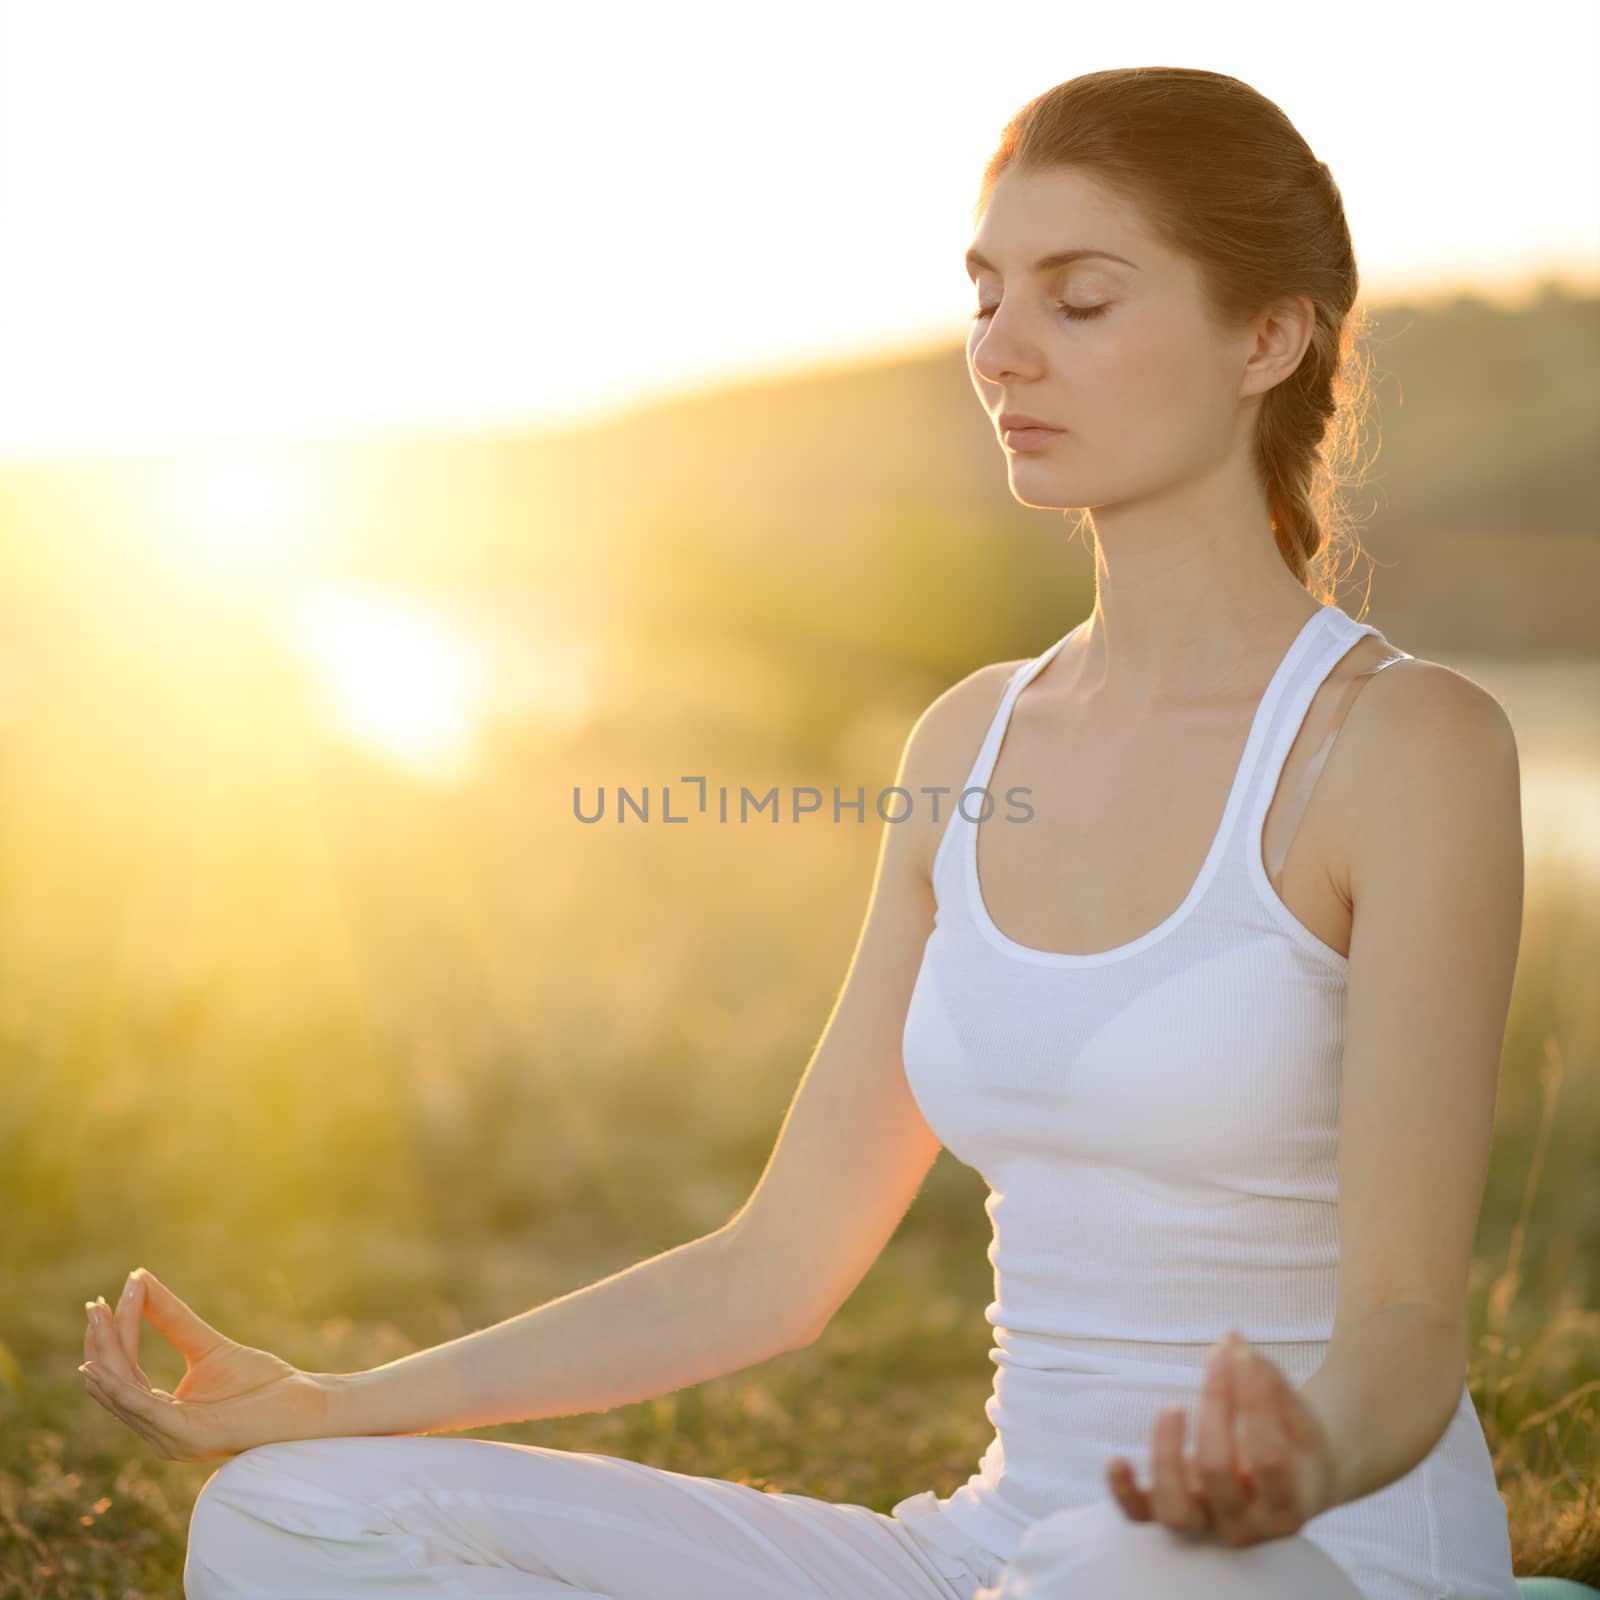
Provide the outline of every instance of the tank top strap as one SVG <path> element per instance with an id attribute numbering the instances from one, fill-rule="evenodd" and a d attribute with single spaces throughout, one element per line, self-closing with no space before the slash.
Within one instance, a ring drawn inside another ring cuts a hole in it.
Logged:
<path id="1" fill-rule="evenodd" d="M 980 788 L 986 784 L 996 762 L 1000 745 L 1004 738 L 1015 702 L 1023 689 L 1082 627 L 1081 623 L 1037 655 L 1020 663 L 1010 676 L 986 731 L 984 738 L 967 773 L 963 788 Z"/>
<path id="2" fill-rule="evenodd" d="M 1314 648 L 1304 654 L 1294 666 L 1273 706 L 1260 754 L 1248 779 L 1238 834 L 1245 842 L 1245 848 L 1259 848 L 1267 811 L 1280 783 L 1286 761 L 1317 694 L 1333 671 L 1355 645 L 1367 635 L 1381 636 L 1377 627 L 1352 620 L 1341 608 L 1330 604 L 1323 609 L 1331 624 L 1322 632 Z M 1331 728 L 1299 783 L 1295 803 L 1303 807 L 1356 690 L 1370 673 L 1364 673 L 1347 685 Z M 1386 666 L 1405 655 L 1398 651 L 1381 664 Z"/>
<path id="3" fill-rule="evenodd" d="M 1266 875 L 1274 888 L 1285 863 L 1288 851 L 1309 803 L 1312 793 L 1353 702 L 1369 680 L 1400 661 L 1414 659 L 1409 653 L 1390 645 L 1390 653 L 1374 664 L 1353 675 L 1343 684 L 1335 703 L 1330 722 L 1317 749 L 1307 762 L 1286 805 L 1284 821 L 1270 850 L 1263 852 Z M 1263 811 L 1262 822 L 1264 832 L 1266 815 Z"/>
<path id="4" fill-rule="evenodd" d="M 950 891 L 941 881 L 945 861 L 955 856 L 954 836 L 964 827 L 973 827 L 972 814 L 985 814 L 986 808 L 980 795 L 969 803 L 964 799 L 970 791 L 982 791 L 988 783 L 1016 701 L 1022 690 L 1085 624 L 1081 622 L 1038 655 L 1021 662 L 1009 676 L 981 743 L 960 787 L 951 798 L 951 808 L 935 852 L 932 875 L 936 896 L 942 900 Z"/>

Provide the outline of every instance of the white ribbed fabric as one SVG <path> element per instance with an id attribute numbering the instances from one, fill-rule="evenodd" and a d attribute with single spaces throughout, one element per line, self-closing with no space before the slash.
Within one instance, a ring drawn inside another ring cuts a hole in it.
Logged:
<path id="1" fill-rule="evenodd" d="M 1377 631 L 1327 604 L 1307 619 L 1260 699 L 1212 845 L 1185 899 L 1161 924 L 1118 948 L 1081 956 L 1046 952 L 1014 942 L 990 920 L 977 887 L 975 818 L 1002 825 L 1004 796 L 971 794 L 952 812 L 933 862 L 937 912 L 908 1011 L 903 1040 L 907 1078 L 926 1120 L 952 1154 L 981 1173 L 990 1190 L 995 1385 L 985 1408 L 995 1434 L 970 1479 L 942 1500 L 925 1490 L 893 1508 L 957 1551 L 969 1541 L 1008 1562 L 1030 1524 L 1056 1510 L 1110 1496 L 1103 1474 L 1109 1456 L 1125 1455 L 1148 1482 L 1150 1432 L 1157 1407 L 1180 1400 L 1193 1408 L 1209 1346 L 1235 1325 L 1298 1385 L 1320 1365 L 1332 1324 L 1339 1253 L 1336 1152 L 1347 960 L 1294 918 L 1271 887 L 1261 860 L 1261 831 L 1284 761 L 1319 687 L 1360 637 Z M 1455 1417 L 1427 1459 L 1392 1486 L 1315 1518 L 1304 1529 L 1372 1600 L 1516 1600 L 1506 1515 L 1464 1375 Z M 1017 697 L 1077 629 L 1013 674 L 965 782 L 972 791 L 987 785 Z"/>

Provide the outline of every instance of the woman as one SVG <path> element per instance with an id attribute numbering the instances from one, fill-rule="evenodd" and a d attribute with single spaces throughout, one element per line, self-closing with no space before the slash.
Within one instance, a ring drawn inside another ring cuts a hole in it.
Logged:
<path id="1" fill-rule="evenodd" d="M 980 668 L 931 704 L 908 736 L 897 782 L 917 795 L 977 791 L 886 830 L 865 924 L 841 995 L 754 1194 L 723 1229 L 492 1328 L 360 1374 L 309 1374 L 222 1337 L 148 1273 L 133 1274 L 117 1310 L 90 1312 L 91 1392 L 165 1453 L 185 1460 L 229 1455 L 196 1501 L 185 1578 L 188 1597 L 352 1595 L 832 1596 L 854 1600 L 1074 1600 L 1103 1595 L 1516 1600 L 1504 1508 L 1466 1385 L 1466 1290 L 1520 927 L 1522 870 L 1517 749 L 1500 705 L 1466 677 L 1398 650 L 1330 602 L 1327 459 L 1356 416 L 1339 383 L 1358 275 L 1335 182 L 1276 106 L 1233 78 L 1189 69 L 1095 72 L 1050 89 L 1016 114 L 984 174 L 969 267 L 978 294 L 968 364 L 1024 505 L 1091 509 L 1098 589 L 1093 613 L 1036 658 Z M 888 1514 L 589 1454 L 419 1435 L 625 1404 L 738 1369 L 813 1340 L 890 1239 L 942 1144 L 986 1176 L 995 1235 L 993 1442 L 964 1486 L 909 1495 Z M 185 1352 L 190 1370 L 173 1396 L 151 1390 L 136 1362 L 143 1317 Z M 1018 829 L 997 803 L 1018 789 L 1035 797 Z"/>

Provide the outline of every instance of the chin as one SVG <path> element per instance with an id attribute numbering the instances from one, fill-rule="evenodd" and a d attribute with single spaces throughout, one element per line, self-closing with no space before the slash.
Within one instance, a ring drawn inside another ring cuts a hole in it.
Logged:
<path id="1" fill-rule="evenodd" d="M 1080 505 L 1093 504 L 1092 500 L 1079 500 L 1074 489 L 1066 486 L 1052 487 L 1047 475 L 1030 472 L 1026 474 L 1014 471 L 1011 484 L 1012 496 L 1021 504 L 1038 509 L 1073 509 Z"/>
<path id="2" fill-rule="evenodd" d="M 1070 504 L 1063 499 L 1051 498 L 1043 499 L 1031 498 L 1028 494 L 1019 493 L 1014 490 L 1013 496 L 1017 503 L 1030 509 L 1065 511 L 1082 508 Z"/>

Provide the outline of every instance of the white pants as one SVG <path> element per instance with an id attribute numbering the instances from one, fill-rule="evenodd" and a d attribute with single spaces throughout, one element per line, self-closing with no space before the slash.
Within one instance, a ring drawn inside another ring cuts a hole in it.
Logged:
<path id="1" fill-rule="evenodd" d="M 272 1443 L 228 1459 L 206 1480 L 192 1512 L 184 1577 L 185 1600 L 402 1600 L 425 1596 L 563 1597 L 567 1600 L 1110 1600 L 1212 1600 L 1361 1600 L 1357 1590 L 1325 1554 L 1299 1536 L 1240 1549 L 1191 1541 L 1155 1524 L 1133 1524 L 1110 1499 L 1052 1515 L 1032 1525 L 1010 1564 L 972 1545 L 960 1556 L 889 1512 L 665 1470 L 618 1457 L 454 1436 L 354 1436 Z"/>
<path id="2" fill-rule="evenodd" d="M 1310 1540 L 1296 1534 L 1236 1549 L 1216 1541 L 1191 1539 L 1158 1523 L 1132 1523 L 1108 1493 L 1106 1499 L 1053 1513 L 1030 1526 L 996 1585 L 979 1589 L 972 1600 L 1112 1600 L 1311 1600 L 1362 1600 L 1359 1589 L 1331 1557 Z"/>

